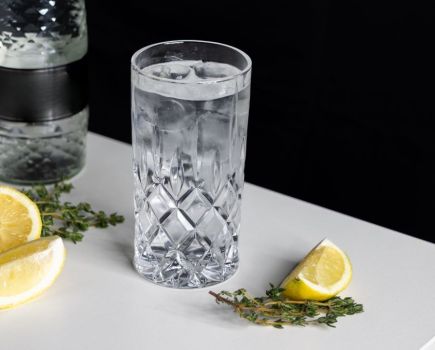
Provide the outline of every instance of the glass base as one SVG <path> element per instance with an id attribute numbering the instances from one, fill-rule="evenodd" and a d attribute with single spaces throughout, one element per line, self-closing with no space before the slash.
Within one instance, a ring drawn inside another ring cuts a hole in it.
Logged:
<path id="1" fill-rule="evenodd" d="M 226 281 L 236 274 L 239 266 L 238 262 L 232 264 L 223 272 L 219 271 L 218 275 L 221 276 L 217 279 L 208 279 L 202 276 L 200 277 L 194 273 L 186 273 L 186 272 L 179 274 L 174 270 L 173 276 L 165 279 L 161 274 L 156 274 L 153 267 L 150 271 L 150 268 L 142 265 L 140 259 L 134 258 L 133 264 L 137 272 L 148 281 L 157 285 L 170 288 L 181 289 L 196 289 L 209 287 Z"/>

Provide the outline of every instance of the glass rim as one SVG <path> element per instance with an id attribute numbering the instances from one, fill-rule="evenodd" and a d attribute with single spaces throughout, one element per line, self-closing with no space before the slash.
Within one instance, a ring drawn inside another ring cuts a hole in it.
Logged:
<path id="1" fill-rule="evenodd" d="M 139 75 L 147 78 L 161 82 L 172 84 L 188 84 L 192 85 L 199 84 L 212 84 L 229 81 L 237 79 L 237 77 L 242 76 L 248 72 L 252 69 L 252 61 L 250 57 L 243 51 L 233 46 L 217 42 L 200 40 L 171 40 L 156 43 L 148 45 L 140 49 L 134 53 L 131 59 L 131 66 L 134 71 Z M 144 52 L 155 46 L 173 44 L 181 44 L 187 42 L 192 43 L 211 44 L 215 45 L 229 48 L 234 51 L 240 54 L 246 60 L 247 64 L 245 68 L 239 72 L 235 74 L 225 77 L 192 82 L 188 82 L 181 80 L 170 79 L 158 77 L 153 75 L 143 73 L 139 67 L 136 62 L 137 58 Z"/>

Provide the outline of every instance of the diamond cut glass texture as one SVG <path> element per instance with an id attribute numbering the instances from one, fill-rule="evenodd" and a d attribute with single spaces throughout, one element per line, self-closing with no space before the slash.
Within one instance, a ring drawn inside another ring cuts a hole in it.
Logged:
<path id="1" fill-rule="evenodd" d="M 250 62 L 246 55 L 232 48 L 213 43 L 178 42 L 151 47 L 149 55 L 146 50 L 133 57 L 133 65 L 132 111 L 135 187 L 135 215 L 136 223 L 134 264 L 139 273 L 153 282 L 165 286 L 177 288 L 193 288 L 204 287 L 224 281 L 236 272 L 238 265 L 238 238 L 241 218 L 240 214 L 248 117 L 250 80 Z M 223 49 L 222 58 L 216 57 L 221 62 L 233 57 L 229 63 L 202 62 L 202 57 L 195 56 L 209 51 L 218 56 Z M 168 61 L 164 51 L 169 50 L 171 58 L 181 55 L 174 63 Z M 159 62 L 160 57 L 163 63 L 154 67 L 147 67 L 143 62 Z M 149 79 L 137 70 L 148 69 L 153 78 Z M 191 83 L 177 84 L 183 79 L 190 79 Z M 205 79 L 210 79 L 206 84 L 195 84 Z M 216 77 L 228 76 L 215 83 Z M 236 61 L 240 67 L 231 66 Z M 248 68 L 243 72 L 243 62 Z M 160 76 L 165 80 L 158 80 Z"/>
<path id="2" fill-rule="evenodd" d="M 63 65 L 76 61 L 83 57 L 87 50 L 86 10 L 84 0 L 64 0 L 60 1 L 48 0 L 0 0 L 0 66 L 11 68 L 35 69 Z"/>

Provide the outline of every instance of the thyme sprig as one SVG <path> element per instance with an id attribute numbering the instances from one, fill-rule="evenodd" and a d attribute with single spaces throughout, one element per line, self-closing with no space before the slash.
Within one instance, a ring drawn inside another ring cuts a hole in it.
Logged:
<path id="1" fill-rule="evenodd" d="M 305 326 L 311 324 L 323 324 L 330 327 L 334 327 L 338 320 L 338 318 L 363 312 L 363 306 L 354 302 L 353 298 L 347 297 L 343 298 L 336 296 L 324 301 L 312 301 L 308 300 L 304 301 L 289 300 L 282 295 L 283 289 L 270 284 L 270 289 L 266 291 L 266 296 L 262 297 L 253 297 L 244 289 L 239 289 L 233 292 L 223 291 L 216 293 L 211 291 L 209 292 L 216 300 L 218 304 L 222 303 L 231 306 L 236 313 L 242 318 L 259 325 L 281 328 L 286 325 Z"/>
<path id="2" fill-rule="evenodd" d="M 23 189 L 22 191 L 37 204 L 41 214 L 42 224 L 42 237 L 57 235 L 65 239 L 70 240 L 75 243 L 81 241 L 84 237 L 83 233 L 92 227 L 101 228 L 105 228 L 110 225 L 114 226 L 124 221 L 124 217 L 116 213 L 108 214 L 102 211 L 95 211 L 89 203 L 81 202 L 77 204 L 73 204 L 69 202 L 62 202 L 60 198 L 62 194 L 71 192 L 74 186 L 70 183 L 60 182 L 49 189 L 43 185 L 38 185 L 34 186 L 30 189 Z"/>

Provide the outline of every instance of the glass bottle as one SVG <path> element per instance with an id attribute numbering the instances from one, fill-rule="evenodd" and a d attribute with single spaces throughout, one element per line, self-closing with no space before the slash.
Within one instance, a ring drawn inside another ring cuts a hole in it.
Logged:
<path id="1" fill-rule="evenodd" d="M 0 0 L 0 181 L 25 184 L 42 183 L 52 183 L 76 175 L 84 167 L 88 114 L 88 104 L 86 87 L 87 69 L 85 58 L 87 50 L 87 38 L 86 15 L 84 0 Z"/>

